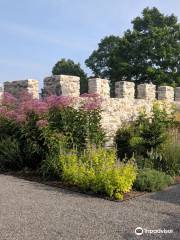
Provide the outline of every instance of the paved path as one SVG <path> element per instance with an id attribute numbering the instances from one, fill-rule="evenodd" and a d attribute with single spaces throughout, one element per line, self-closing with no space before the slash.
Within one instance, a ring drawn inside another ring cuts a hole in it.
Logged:
<path id="1" fill-rule="evenodd" d="M 152 194 L 148 194 L 129 201 L 121 202 L 114 202 L 84 195 L 84 194 L 73 193 L 69 191 L 48 186 L 41 184 L 20 179 L 10 176 L 0 175 L 0 240 L 62 240 L 60 239 L 71 240 L 81 239 L 88 240 L 97 240 L 95 239 L 105 240 L 124 239 L 128 240 L 141 239 L 166 239 L 171 240 L 176 239 L 180 239 L 180 185 L 172 186 L 165 191 Z M 173 229 L 174 233 L 164 234 L 149 234 L 145 233 L 141 236 L 136 236 L 134 232 L 136 227 L 140 227 L 150 229 Z"/>

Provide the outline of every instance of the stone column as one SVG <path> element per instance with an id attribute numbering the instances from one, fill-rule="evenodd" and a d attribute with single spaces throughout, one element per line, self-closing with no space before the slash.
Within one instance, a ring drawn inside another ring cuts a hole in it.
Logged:
<path id="1" fill-rule="evenodd" d="M 0 104 L 1 104 L 3 93 L 4 92 L 3 89 L 3 84 L 0 83 Z"/>
<path id="2" fill-rule="evenodd" d="M 28 79 L 26 80 L 22 80 L 9 82 L 5 82 L 4 85 L 4 92 L 7 92 L 17 97 L 18 97 L 20 93 L 26 91 L 32 94 L 33 98 L 39 98 L 39 92 L 38 81 L 33 79 Z"/>
<path id="3" fill-rule="evenodd" d="M 159 86 L 158 89 L 158 100 L 165 100 L 174 101 L 174 88 L 169 86 Z"/>
<path id="4" fill-rule="evenodd" d="M 78 97 L 80 94 L 80 78 L 76 76 L 62 75 L 54 75 L 50 77 L 46 77 L 44 80 L 44 87 L 45 95 L 56 95 L 61 96 L 59 95 L 66 96 L 71 96 Z"/>
<path id="5" fill-rule="evenodd" d="M 139 99 L 154 100 L 156 97 L 156 86 L 152 84 L 141 84 L 137 86 L 137 98 Z"/>
<path id="6" fill-rule="evenodd" d="M 180 101 L 180 87 L 176 87 L 175 92 L 175 101 Z"/>
<path id="7" fill-rule="evenodd" d="M 109 81 L 106 79 L 94 78 L 92 78 L 88 80 L 88 93 L 95 93 L 101 95 L 103 97 L 110 97 L 110 92 Z"/>
<path id="8" fill-rule="evenodd" d="M 122 81 L 118 81 L 120 82 L 115 82 L 115 97 L 117 98 L 121 98 L 134 99 L 135 90 L 135 86 L 134 82 Z"/>

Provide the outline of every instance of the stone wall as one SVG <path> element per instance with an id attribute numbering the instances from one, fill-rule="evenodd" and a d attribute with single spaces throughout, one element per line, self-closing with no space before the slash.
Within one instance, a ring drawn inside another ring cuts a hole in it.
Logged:
<path id="1" fill-rule="evenodd" d="M 9 82 L 4 82 L 4 92 L 8 92 L 15 96 L 17 96 L 22 92 L 26 91 L 32 94 L 33 98 L 39 98 L 39 92 L 38 81 L 33 79 L 29 79 L 25 80 L 21 80 Z"/>
<path id="2" fill-rule="evenodd" d="M 2 98 L 3 92 L 3 84 L 0 83 L 0 103 Z"/>
<path id="3" fill-rule="evenodd" d="M 54 94 L 54 95 L 73 96 L 78 97 L 80 94 L 80 78 L 75 76 L 59 75 L 53 75 L 55 76 L 47 77 L 44 80 L 44 91 L 45 95 L 50 95 Z"/>
<path id="4" fill-rule="evenodd" d="M 135 119 L 142 108 L 145 108 L 147 112 L 150 112 L 154 101 L 157 96 L 157 101 L 161 102 L 165 101 L 167 105 L 174 103 L 180 110 L 180 88 L 176 88 L 174 94 L 174 88 L 167 86 L 163 86 L 156 88 L 156 86 L 152 84 L 141 84 L 137 86 L 137 98 L 135 98 L 135 84 L 132 82 L 124 81 L 116 82 L 115 87 L 115 98 L 110 98 L 110 91 L 109 84 L 108 80 L 104 79 L 97 78 L 89 79 L 88 85 L 89 89 L 88 92 L 98 94 L 102 97 L 102 124 L 107 134 L 107 145 L 111 145 L 115 134 L 118 128 L 125 122 L 131 121 Z M 62 75 L 55 75 L 57 76 L 46 77 L 44 80 L 44 93 L 47 95 L 54 94 L 58 95 L 79 97 L 77 101 L 81 99 L 80 94 L 80 81 L 79 77 Z M 39 97 L 38 96 L 38 84 L 37 80 L 25 80 L 23 81 L 5 82 L 4 87 L 4 91 L 6 91 L 16 95 L 19 91 L 26 90 L 32 93 L 35 98 Z"/>

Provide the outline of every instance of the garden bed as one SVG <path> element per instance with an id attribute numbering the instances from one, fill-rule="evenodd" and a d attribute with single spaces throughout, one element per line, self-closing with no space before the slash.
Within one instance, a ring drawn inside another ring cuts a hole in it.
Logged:
<path id="1" fill-rule="evenodd" d="M 1 174 L 14 176 L 15 177 L 43 184 L 53 187 L 64 189 L 70 191 L 88 195 L 104 199 L 111 201 L 121 202 L 129 200 L 146 194 L 149 192 L 143 192 L 132 190 L 129 192 L 124 194 L 124 196 L 123 200 L 118 200 L 107 197 L 108 196 L 93 193 L 92 191 L 84 192 L 81 190 L 76 186 L 59 181 L 55 180 L 47 180 L 43 179 L 40 175 L 35 172 L 29 171 L 24 171 L 16 172 L 10 171 L 12 172 L 1 172 Z M 180 176 L 176 176 L 175 179 L 174 183 L 172 185 L 180 184 Z"/>
<path id="2" fill-rule="evenodd" d="M 12 171 L 8 172 L 0 172 L 0 174 L 8 175 L 12 176 L 26 180 L 35 182 L 58 188 L 64 189 L 70 191 L 79 193 L 104 199 L 111 201 L 120 202 L 129 200 L 143 195 L 147 193 L 148 192 L 143 192 L 131 190 L 130 192 L 124 194 L 124 196 L 123 200 L 118 200 L 105 196 L 107 195 L 102 195 L 94 193 L 91 191 L 89 191 L 85 192 L 81 190 L 76 186 L 59 181 L 55 180 L 47 180 L 43 179 L 40 175 L 34 172 L 28 171 L 29 172 L 25 172 L 19 171 L 21 172 L 15 172 Z"/>

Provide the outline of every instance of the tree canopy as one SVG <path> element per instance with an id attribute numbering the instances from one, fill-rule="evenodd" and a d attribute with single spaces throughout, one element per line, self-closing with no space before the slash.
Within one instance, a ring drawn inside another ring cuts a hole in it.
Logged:
<path id="1" fill-rule="evenodd" d="M 81 94 L 87 92 L 88 92 L 88 85 L 87 76 L 81 67 L 79 63 L 75 64 L 73 60 L 67 59 L 67 60 L 63 58 L 61 60 L 56 63 L 52 70 L 52 74 L 55 75 L 61 75 L 59 74 L 66 75 L 71 75 L 80 77 L 80 90 Z"/>
<path id="2" fill-rule="evenodd" d="M 98 49 L 93 51 L 89 58 L 85 62 L 87 66 L 91 69 L 96 76 L 110 79 L 111 85 L 113 86 L 115 81 L 125 80 L 130 81 L 134 81 L 138 83 L 145 83 L 151 82 L 157 85 L 163 85 L 165 84 L 174 86 L 176 85 L 180 86 L 180 24 L 179 24 L 176 16 L 172 15 L 168 16 L 161 13 L 155 6 L 153 9 L 145 8 L 142 13 L 142 17 L 137 17 L 132 21 L 133 27 L 131 30 L 127 30 L 122 37 L 118 36 L 110 36 L 103 38 L 98 45 Z"/>

